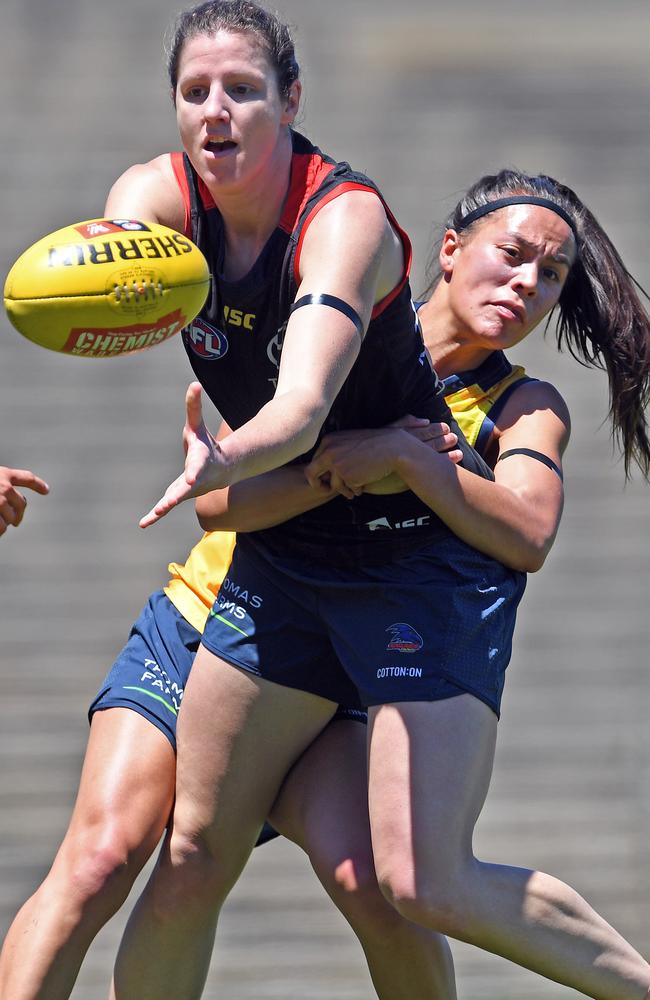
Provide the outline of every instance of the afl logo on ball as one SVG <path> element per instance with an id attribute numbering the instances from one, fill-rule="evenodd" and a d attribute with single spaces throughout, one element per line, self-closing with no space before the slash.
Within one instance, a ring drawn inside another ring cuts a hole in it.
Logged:
<path id="1" fill-rule="evenodd" d="M 133 220 L 95 220 L 73 227 L 86 239 L 91 239 L 111 233 L 117 233 L 127 231 L 138 231 L 151 232 L 150 228 L 145 224 L 141 222 Z"/>
<path id="2" fill-rule="evenodd" d="M 222 332 L 201 319 L 196 319 L 189 327 L 184 330 L 183 335 L 185 342 L 196 355 L 206 360 L 217 360 L 223 357 L 228 351 L 228 340 Z"/>

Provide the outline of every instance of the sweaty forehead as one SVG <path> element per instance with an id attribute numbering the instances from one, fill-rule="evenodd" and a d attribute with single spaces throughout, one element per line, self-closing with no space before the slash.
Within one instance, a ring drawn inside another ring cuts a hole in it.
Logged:
<path id="1" fill-rule="evenodd" d="M 491 226 L 493 232 L 500 231 L 504 234 L 521 240 L 530 246 L 542 252 L 556 256 L 566 257 L 569 263 L 574 261 L 576 254 L 575 238 L 568 223 L 551 209 L 541 206 L 521 204 L 504 207 L 485 217 L 485 222 Z"/>
<path id="2" fill-rule="evenodd" d="M 179 76 L 185 71 L 188 66 L 200 63 L 215 66 L 247 66 L 264 74 L 271 69 L 268 50 L 263 40 L 253 31 L 235 31 L 220 29 L 214 32 L 199 32 L 188 37 L 183 44 L 179 60 Z"/>

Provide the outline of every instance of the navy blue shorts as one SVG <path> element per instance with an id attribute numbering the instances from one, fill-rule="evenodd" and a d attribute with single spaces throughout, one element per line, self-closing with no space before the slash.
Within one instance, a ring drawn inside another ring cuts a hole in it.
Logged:
<path id="1" fill-rule="evenodd" d="M 89 720 L 96 711 L 117 707 L 128 708 L 143 716 L 165 735 L 176 751 L 176 724 L 186 682 L 202 636 L 179 612 L 162 590 L 151 595 L 132 629 L 128 640 L 105 679 L 97 696 L 89 708 Z M 348 709 L 342 706 L 337 709 L 334 718 L 367 722 L 367 716 L 353 708 Z M 256 847 L 275 838 L 279 835 L 269 823 L 265 823 L 258 838 Z"/>
<path id="2" fill-rule="evenodd" d="M 130 708 L 146 718 L 166 736 L 176 750 L 176 724 L 186 682 L 202 636 L 181 614 L 161 590 L 151 595 L 131 630 L 129 638 L 106 677 L 89 709 L 89 718 L 95 711 L 115 707 Z"/>
<path id="3" fill-rule="evenodd" d="M 116 707 L 129 708 L 143 716 L 161 731 L 176 751 L 176 724 L 186 682 L 202 636 L 182 615 L 162 590 L 151 595 L 131 630 L 129 638 L 103 682 L 97 696 L 89 708 L 89 719 L 98 710 Z M 335 718 L 366 722 L 366 712 L 359 712 L 356 704 L 347 708 L 340 705 L 335 714 Z"/>
<path id="4" fill-rule="evenodd" d="M 206 624 L 202 643 L 222 659 L 268 680 L 312 693 L 355 708 L 405 701 L 433 701 L 469 693 L 486 703 L 499 716 L 506 667 L 510 658 L 516 612 L 527 577 L 489 558 L 453 536 L 435 541 L 386 565 L 346 568 L 270 554 L 255 537 L 239 536 L 231 565 Z"/>

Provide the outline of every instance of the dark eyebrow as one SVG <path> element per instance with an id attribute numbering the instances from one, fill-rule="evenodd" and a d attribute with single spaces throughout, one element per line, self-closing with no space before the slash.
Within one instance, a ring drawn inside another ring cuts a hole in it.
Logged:
<path id="1" fill-rule="evenodd" d="M 513 232 L 508 232 L 506 237 L 517 241 L 531 251 L 537 251 L 539 247 L 524 238 L 521 234 Z M 549 257 L 557 263 L 570 268 L 572 263 L 568 256 L 565 254 L 550 254 Z"/>

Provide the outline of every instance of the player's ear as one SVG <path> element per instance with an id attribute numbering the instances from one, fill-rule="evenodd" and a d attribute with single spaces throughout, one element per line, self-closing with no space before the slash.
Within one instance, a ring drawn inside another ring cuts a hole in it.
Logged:
<path id="1" fill-rule="evenodd" d="M 448 277 L 452 274 L 457 253 L 461 246 L 459 234 L 452 228 L 446 230 L 443 238 L 439 255 L 439 262 L 441 271 L 443 275 Z"/>
<path id="2" fill-rule="evenodd" d="M 302 90 L 302 86 L 300 80 L 295 80 L 291 85 L 288 96 L 285 101 L 285 108 L 283 116 L 283 124 L 290 125 L 295 121 L 299 108 Z"/>

